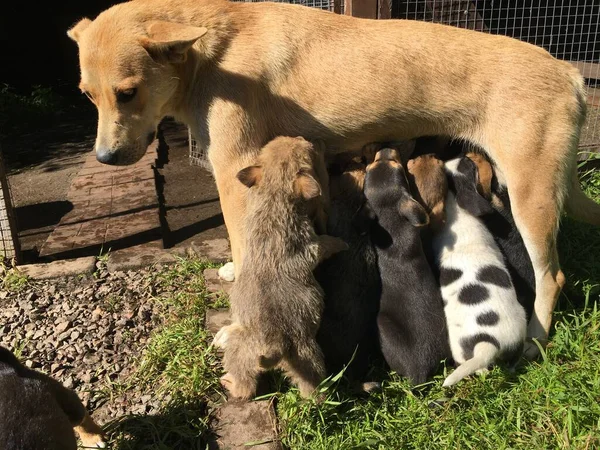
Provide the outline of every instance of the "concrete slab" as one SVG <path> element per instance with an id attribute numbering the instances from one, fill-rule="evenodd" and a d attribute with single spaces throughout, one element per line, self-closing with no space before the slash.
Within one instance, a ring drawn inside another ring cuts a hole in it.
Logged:
<path id="1" fill-rule="evenodd" d="M 46 279 L 62 277 L 74 276 L 82 274 L 91 274 L 95 271 L 96 257 L 91 256 L 67 260 L 56 261 L 45 264 L 33 264 L 18 266 L 18 270 L 30 278 L 35 279 Z"/>

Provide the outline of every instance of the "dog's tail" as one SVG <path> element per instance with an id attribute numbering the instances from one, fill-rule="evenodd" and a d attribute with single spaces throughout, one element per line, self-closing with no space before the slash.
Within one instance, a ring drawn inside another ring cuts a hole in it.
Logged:
<path id="1" fill-rule="evenodd" d="M 448 387 L 454 385 L 464 378 L 472 374 L 481 369 L 485 369 L 493 363 L 499 349 L 493 344 L 488 342 L 480 342 L 474 347 L 474 357 L 466 361 L 453 371 L 445 380 L 442 387 Z"/>
<path id="2" fill-rule="evenodd" d="M 583 78 L 577 69 L 571 68 L 571 80 L 577 100 L 578 107 L 577 116 L 578 120 L 576 133 L 573 137 L 571 157 L 573 158 L 570 176 L 570 184 L 568 184 L 568 191 L 566 196 L 565 209 L 566 213 L 574 219 L 594 225 L 600 225 L 600 205 L 585 195 L 580 186 L 577 168 L 576 156 L 581 130 L 585 121 L 586 113 L 586 94 L 585 83 Z"/>
<path id="3" fill-rule="evenodd" d="M 585 195 L 580 186 L 576 168 L 571 177 L 571 185 L 566 200 L 565 209 L 568 215 L 577 220 L 594 225 L 600 226 L 600 205 Z"/>

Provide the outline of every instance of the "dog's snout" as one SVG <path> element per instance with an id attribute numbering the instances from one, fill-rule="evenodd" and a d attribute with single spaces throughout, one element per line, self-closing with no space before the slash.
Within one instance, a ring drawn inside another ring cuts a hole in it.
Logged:
<path id="1" fill-rule="evenodd" d="M 116 152 L 112 152 L 106 148 L 96 148 L 96 159 L 101 163 L 109 165 L 113 165 L 117 163 L 118 158 Z"/>

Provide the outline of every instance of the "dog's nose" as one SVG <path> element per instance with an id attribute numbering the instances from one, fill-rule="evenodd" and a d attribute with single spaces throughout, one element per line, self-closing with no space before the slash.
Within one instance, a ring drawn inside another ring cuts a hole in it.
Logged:
<path id="1" fill-rule="evenodd" d="M 105 148 L 97 148 L 96 151 L 96 157 L 99 162 L 105 164 L 109 165 L 113 165 L 117 163 L 117 156 L 116 152 L 112 152 Z"/>

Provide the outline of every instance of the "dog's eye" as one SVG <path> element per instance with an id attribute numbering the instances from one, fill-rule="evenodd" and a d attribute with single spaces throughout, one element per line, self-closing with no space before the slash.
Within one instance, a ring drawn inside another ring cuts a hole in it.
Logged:
<path id="1" fill-rule="evenodd" d="M 122 90 L 124 91 L 119 91 L 116 93 L 117 101 L 120 103 L 126 103 L 132 100 L 135 96 L 137 92 L 137 88 L 131 88 L 133 89 Z"/>

